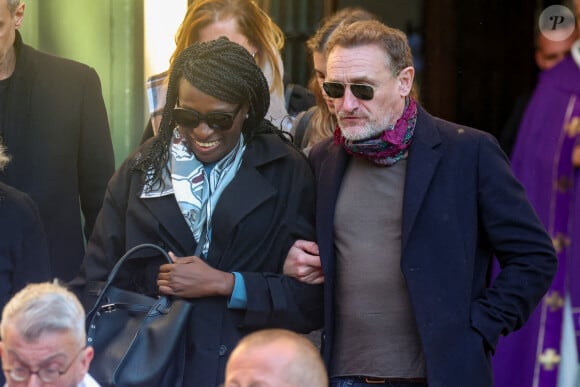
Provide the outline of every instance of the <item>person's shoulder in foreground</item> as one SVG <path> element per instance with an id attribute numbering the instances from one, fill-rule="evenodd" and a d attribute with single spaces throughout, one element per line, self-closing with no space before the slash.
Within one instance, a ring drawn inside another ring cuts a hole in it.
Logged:
<path id="1" fill-rule="evenodd" d="M 244 337 L 238 344 L 232 353 L 227 363 L 224 387 L 250 387 L 259 385 L 266 387 L 328 387 L 328 380 L 326 370 L 318 349 L 305 336 L 283 329 L 266 329 L 255 332 Z"/>

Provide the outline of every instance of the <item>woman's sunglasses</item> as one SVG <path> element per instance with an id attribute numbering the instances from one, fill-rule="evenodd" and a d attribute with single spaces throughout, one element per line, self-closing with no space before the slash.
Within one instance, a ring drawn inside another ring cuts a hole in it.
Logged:
<path id="1" fill-rule="evenodd" d="M 357 98 L 363 100 L 372 100 L 374 96 L 374 89 L 372 86 L 365 84 L 352 83 L 330 82 L 323 82 L 323 88 L 326 94 L 331 98 L 342 98 L 345 92 L 346 86 L 349 86 L 353 95 Z"/>
<path id="2" fill-rule="evenodd" d="M 235 118 L 242 106 L 238 106 L 234 112 L 210 112 L 204 115 L 195 110 L 179 107 L 175 107 L 173 110 L 173 119 L 176 124 L 183 128 L 191 130 L 199 126 L 201 122 L 205 122 L 210 128 L 217 130 L 229 130 L 232 126 Z"/>

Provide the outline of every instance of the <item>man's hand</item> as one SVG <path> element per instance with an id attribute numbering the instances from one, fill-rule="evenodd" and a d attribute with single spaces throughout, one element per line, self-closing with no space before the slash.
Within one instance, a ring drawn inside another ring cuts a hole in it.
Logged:
<path id="1" fill-rule="evenodd" d="M 283 274 L 293 277 L 302 282 L 310 284 L 320 284 L 324 282 L 324 276 L 319 255 L 318 245 L 315 242 L 302 240 L 297 240 L 290 249 L 286 258 L 283 268 Z"/>

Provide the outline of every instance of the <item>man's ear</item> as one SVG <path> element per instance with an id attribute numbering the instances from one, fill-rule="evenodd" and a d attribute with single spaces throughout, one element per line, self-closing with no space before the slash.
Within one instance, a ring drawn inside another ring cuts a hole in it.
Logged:
<path id="1" fill-rule="evenodd" d="M 25 7 L 25 3 L 20 3 L 17 8 L 14 14 L 15 22 L 16 29 L 19 29 L 22 23 L 24 16 Z"/>
<path id="2" fill-rule="evenodd" d="M 92 346 L 88 346 L 88 347 L 84 349 L 84 354 L 83 354 L 81 362 L 83 367 L 83 370 L 85 373 L 89 371 L 90 364 L 94 356 L 94 350 Z"/>
<path id="3" fill-rule="evenodd" d="M 409 66 L 400 71 L 397 77 L 398 84 L 399 88 L 399 92 L 401 96 L 405 97 L 409 95 L 412 89 L 414 77 L 414 68 L 411 66 Z"/>

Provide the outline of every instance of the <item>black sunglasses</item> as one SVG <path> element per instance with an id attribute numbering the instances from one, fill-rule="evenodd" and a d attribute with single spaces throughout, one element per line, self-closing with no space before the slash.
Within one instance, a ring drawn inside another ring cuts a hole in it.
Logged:
<path id="1" fill-rule="evenodd" d="M 363 100 L 372 100 L 374 96 L 374 89 L 372 86 L 365 84 L 352 83 L 330 82 L 323 82 L 323 88 L 326 94 L 331 98 L 342 98 L 344 95 L 346 86 L 349 86 L 353 95 L 357 98 Z"/>
<path id="2" fill-rule="evenodd" d="M 183 128 L 191 130 L 199 126 L 201 122 L 205 122 L 210 128 L 217 130 L 229 130 L 232 126 L 235 118 L 242 106 L 238 106 L 234 112 L 210 112 L 204 115 L 195 110 L 179 107 L 175 107 L 173 110 L 173 119 L 176 124 Z"/>

